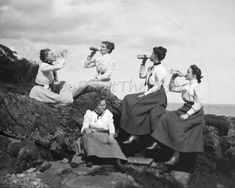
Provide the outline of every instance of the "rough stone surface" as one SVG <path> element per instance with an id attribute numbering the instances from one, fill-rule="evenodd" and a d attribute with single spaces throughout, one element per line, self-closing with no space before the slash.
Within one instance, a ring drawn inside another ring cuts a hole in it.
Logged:
<path id="1" fill-rule="evenodd" d="M 25 185 L 29 187 L 75 187 L 79 186 L 84 187 L 88 186 L 93 187 L 184 187 L 187 178 L 181 181 L 181 177 L 185 177 L 180 173 L 167 173 L 173 169 L 165 166 L 162 162 L 157 161 L 159 155 L 156 152 L 153 157 L 154 163 L 146 160 L 141 153 L 139 163 L 128 164 L 125 168 L 125 173 L 120 173 L 112 166 L 103 165 L 87 168 L 84 163 L 72 169 L 66 161 L 70 160 L 75 151 L 74 146 L 74 142 L 80 135 L 80 129 L 82 125 L 83 117 L 87 109 L 92 109 L 94 106 L 94 97 L 97 95 L 104 95 L 107 101 L 107 106 L 114 115 L 114 120 L 117 131 L 119 130 L 121 101 L 109 91 L 104 89 L 100 89 L 88 88 L 85 93 L 76 98 L 72 105 L 61 108 L 54 108 L 50 105 L 42 103 L 28 97 L 28 93 L 34 84 L 34 80 L 38 69 L 37 65 L 25 59 L 18 59 L 10 49 L 0 44 L 0 186 L 15 186 Z M 189 186 L 194 188 L 201 185 L 210 184 L 206 187 L 220 187 L 218 186 L 230 187 L 234 187 L 235 171 L 234 167 L 235 151 L 235 117 L 230 117 L 220 116 L 205 114 L 206 126 L 204 130 L 205 153 L 199 154 L 195 163 L 195 168 L 191 175 L 189 182 Z M 192 165 L 191 159 L 187 162 L 182 158 L 182 166 L 188 166 Z M 50 160 L 61 160 L 67 156 L 68 160 L 53 162 Z M 172 168 L 179 171 L 179 165 Z M 49 159 L 49 163 L 44 161 Z"/>

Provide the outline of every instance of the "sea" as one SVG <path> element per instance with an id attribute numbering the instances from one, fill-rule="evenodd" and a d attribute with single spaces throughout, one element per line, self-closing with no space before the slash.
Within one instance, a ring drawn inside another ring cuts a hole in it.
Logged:
<path id="1" fill-rule="evenodd" d="M 210 114 L 221 115 L 235 117 L 235 104 L 204 104 L 203 106 L 205 114 Z M 182 105 L 182 103 L 168 103 L 167 110 L 175 110 L 181 107 Z"/>

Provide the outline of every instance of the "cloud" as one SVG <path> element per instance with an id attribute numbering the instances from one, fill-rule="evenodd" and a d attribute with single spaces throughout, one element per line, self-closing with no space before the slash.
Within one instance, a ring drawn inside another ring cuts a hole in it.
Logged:
<path id="1" fill-rule="evenodd" d="M 114 74 L 114 79 L 118 81 L 122 77 L 126 79 L 132 78 L 138 80 L 139 60 L 135 59 L 137 54 L 150 54 L 153 47 L 162 45 L 168 49 L 167 56 L 164 63 L 168 68 L 176 68 L 185 71 L 190 64 L 196 64 L 201 67 L 206 79 L 204 79 L 208 87 L 209 83 L 207 79 L 211 82 L 213 82 L 210 86 L 213 93 L 220 93 L 214 82 L 215 76 L 224 73 L 223 81 L 218 81 L 220 85 L 224 85 L 223 82 L 227 83 L 231 83 L 231 79 L 230 72 L 235 68 L 233 62 L 234 58 L 235 38 L 234 40 L 235 22 L 231 19 L 235 16 L 233 9 L 235 2 L 231 0 L 224 2 L 217 0 L 212 2 L 208 0 L 190 1 L 186 0 L 178 2 L 170 0 L 159 1 L 149 0 L 144 1 L 128 0 L 79 0 L 54 0 L 50 1 L 44 0 L 7 0 L 0 0 L 0 40 L 7 45 L 14 46 L 19 53 L 24 57 L 38 60 L 38 54 L 40 49 L 48 47 L 56 51 L 66 48 L 70 51 L 69 63 L 67 67 L 68 75 L 69 79 L 76 79 L 77 74 L 88 71 L 86 74 L 91 76 L 89 71 L 82 68 L 82 63 L 89 53 L 89 46 L 100 46 L 100 42 L 104 40 L 109 40 L 115 43 L 116 48 L 112 54 L 117 64 L 117 69 Z M 217 100 L 219 96 L 212 96 Z M 227 92 L 225 96 L 231 96 Z M 72 71 L 75 74 L 68 74 Z M 223 97 L 228 99 L 233 97 Z M 234 87 L 230 90 L 235 91 Z M 216 68 L 219 67 L 220 71 Z"/>

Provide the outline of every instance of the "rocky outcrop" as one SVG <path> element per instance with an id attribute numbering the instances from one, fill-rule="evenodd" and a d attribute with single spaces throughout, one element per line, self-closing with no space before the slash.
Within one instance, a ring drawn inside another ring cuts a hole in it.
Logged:
<path id="1" fill-rule="evenodd" d="M 37 167 L 45 161 L 56 160 L 60 160 L 66 158 L 70 159 L 75 150 L 74 145 L 74 141 L 78 139 L 80 135 L 80 129 L 82 125 L 83 117 L 87 109 L 94 109 L 94 96 L 101 95 L 106 98 L 108 108 L 114 115 L 114 121 L 117 131 L 119 128 L 121 101 L 113 94 L 109 90 L 101 89 L 96 90 L 89 88 L 86 92 L 75 99 L 72 105 L 61 108 L 55 108 L 52 106 L 35 100 L 28 97 L 28 93 L 34 84 L 34 80 L 38 67 L 25 59 L 19 59 L 8 49 L 0 45 L 0 149 L 0 173 L 6 174 L 10 172 L 20 173 L 29 168 L 35 168 L 35 178 L 39 178 L 36 172 L 40 171 L 41 175 L 46 179 L 50 171 L 41 172 Z M 209 174 L 210 180 L 218 176 L 212 172 L 227 173 L 229 177 L 234 177 L 235 171 L 232 167 L 235 163 L 235 119 L 230 117 L 212 115 L 212 114 L 205 115 L 206 125 L 204 129 L 205 153 L 199 155 L 196 161 L 196 170 L 192 175 L 192 180 L 188 180 L 188 174 L 175 173 L 162 175 L 163 171 L 169 170 L 164 167 L 160 170 L 155 170 L 160 166 L 157 162 L 150 174 L 144 170 L 138 170 L 133 162 L 126 170 L 126 174 L 134 178 L 130 182 L 136 184 L 136 187 L 144 185 L 148 186 L 152 183 L 159 186 L 165 184 L 177 187 L 176 179 L 178 179 L 184 187 L 188 184 L 195 188 L 198 183 L 198 181 Z M 62 173 L 53 175 L 58 181 L 60 186 L 65 185 L 69 187 L 76 184 L 76 178 L 81 169 L 77 169 L 79 172 L 75 172 L 66 164 L 66 170 Z M 82 180 L 91 180 L 98 181 L 96 178 L 86 177 L 80 174 Z M 8 179 L 14 178 L 23 179 L 29 176 L 19 177 L 9 175 Z M 56 162 L 52 164 L 53 168 L 60 167 L 60 162 Z M 184 166 L 190 166 L 191 162 L 184 161 Z M 110 170 L 115 172 L 110 178 L 116 178 L 115 170 Z M 146 177 L 141 181 L 136 181 L 141 177 Z M 124 176 L 120 175 L 121 179 L 125 179 Z M 157 161 L 159 156 L 155 154 Z M 139 147 L 132 147 L 133 150 Z M 151 181 L 146 180 L 151 177 Z M 152 160 L 150 164 L 154 164 Z"/>
<path id="2" fill-rule="evenodd" d="M 16 55 L 15 57 L 13 50 L 12 52 L 8 47 L 0 44 L 0 81 L 1 87 L 13 92 L 27 95 L 34 84 L 34 82 L 38 69 L 38 65 L 31 62 L 24 58 L 20 59 L 18 59 Z"/>

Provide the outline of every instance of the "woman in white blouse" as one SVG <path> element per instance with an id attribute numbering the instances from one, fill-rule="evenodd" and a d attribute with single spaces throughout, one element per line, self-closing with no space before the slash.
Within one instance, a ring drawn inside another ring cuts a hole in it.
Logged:
<path id="1" fill-rule="evenodd" d="M 115 159 L 114 164 L 116 167 L 120 167 L 120 160 L 126 160 L 125 156 L 122 152 L 120 147 L 114 137 L 115 132 L 115 128 L 113 122 L 113 116 L 111 112 L 106 108 L 106 101 L 102 97 L 96 96 L 94 103 L 98 106 L 96 106 L 95 110 L 91 111 L 92 110 L 87 110 L 83 121 L 83 125 L 81 131 L 82 136 L 81 139 L 81 145 L 84 150 L 87 157 L 87 165 L 90 166 L 92 165 L 92 157 L 105 158 L 110 158 Z"/>
<path id="2" fill-rule="evenodd" d="M 145 135 L 152 133 L 160 117 L 165 111 L 167 104 L 167 99 L 164 87 L 164 84 L 166 77 L 167 70 L 161 62 L 165 57 L 167 50 L 162 47 L 154 47 L 150 59 L 154 64 L 148 68 L 147 72 L 142 70 L 145 70 L 145 65 L 147 58 L 144 58 L 141 67 L 140 78 L 145 78 L 146 90 L 147 91 L 139 93 L 127 95 L 123 100 L 122 110 L 121 115 L 121 127 L 126 133 L 130 134 L 129 138 L 122 143 L 126 144 L 130 144 L 135 141 L 138 141 L 139 137 Z"/>
<path id="3" fill-rule="evenodd" d="M 174 80 L 180 75 L 177 73 L 172 75 L 169 87 L 169 91 L 181 93 L 182 98 L 185 103 L 181 108 L 175 111 L 166 111 L 166 113 L 161 116 L 160 120 L 151 136 L 157 141 L 169 147 L 175 151 L 173 155 L 170 160 L 166 161 L 165 164 L 169 165 L 173 165 L 178 162 L 179 156 L 179 152 L 185 152 L 183 153 L 192 152 L 203 152 L 204 148 L 203 141 L 203 127 L 205 123 L 204 120 L 204 114 L 202 105 L 200 101 L 200 94 L 198 88 L 202 78 L 201 74 L 201 70 L 195 65 L 191 65 L 189 68 L 185 77 L 190 83 L 182 85 L 177 85 Z M 157 144 L 155 141 L 152 146 L 149 147 L 149 149 L 154 149 Z"/>
<path id="4" fill-rule="evenodd" d="M 57 71 L 63 68 L 65 64 L 65 57 L 67 53 L 67 50 L 62 51 L 57 57 L 50 49 L 42 49 L 40 52 L 40 58 L 42 62 L 39 66 L 37 75 L 35 81 L 35 85 L 31 90 L 29 95 L 30 97 L 45 103 L 51 103 L 56 105 L 57 106 L 62 106 L 70 104 L 73 102 L 73 98 L 72 93 L 66 82 L 58 80 L 57 73 Z"/>
<path id="5" fill-rule="evenodd" d="M 89 85 L 90 86 L 95 88 L 99 87 L 103 87 L 109 89 L 111 89 L 111 77 L 115 64 L 112 58 L 111 54 L 115 47 L 114 43 L 107 41 L 103 41 L 101 45 L 100 52 L 101 56 L 96 57 L 98 58 L 93 58 L 96 53 L 95 49 L 87 58 L 87 59 L 84 64 L 84 68 L 91 68 L 95 67 L 97 71 L 97 75 L 93 79 L 89 80 L 86 84 L 79 86 L 79 88 L 75 88 L 73 93 L 73 97 L 76 97 L 81 94 L 85 92 Z"/>

